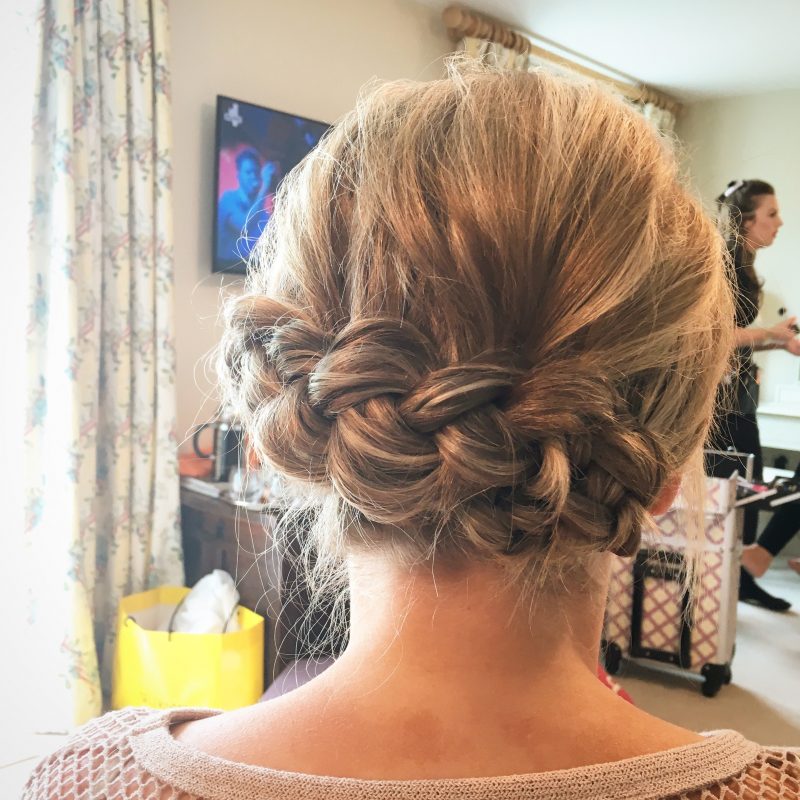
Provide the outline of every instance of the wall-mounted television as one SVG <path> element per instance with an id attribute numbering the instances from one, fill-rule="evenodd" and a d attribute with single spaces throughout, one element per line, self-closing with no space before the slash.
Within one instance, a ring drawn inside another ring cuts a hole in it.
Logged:
<path id="1" fill-rule="evenodd" d="M 276 189 L 281 180 L 318 142 L 330 126 L 321 122 L 218 95 L 216 113 L 215 175 L 213 237 L 213 271 L 244 274 L 251 251 L 272 214 Z"/>

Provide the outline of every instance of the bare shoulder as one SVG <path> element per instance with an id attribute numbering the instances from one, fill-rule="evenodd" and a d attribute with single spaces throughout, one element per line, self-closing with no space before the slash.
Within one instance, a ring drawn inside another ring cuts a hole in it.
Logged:
<path id="1" fill-rule="evenodd" d="M 294 743 L 296 735 L 306 742 L 315 737 L 308 737 L 318 726 L 314 707 L 298 701 L 298 697 L 285 696 L 244 708 L 201 719 L 184 722 L 171 728 L 171 732 L 174 739 L 184 745 L 226 760 L 269 767 L 284 743 Z M 265 756 L 271 760 L 265 762 Z"/>
<path id="2" fill-rule="evenodd" d="M 463 709 L 446 713 L 422 703 L 400 705 L 394 700 L 372 695 L 367 703 L 356 695 L 343 697 L 317 691 L 310 684 L 287 695 L 248 708 L 172 727 L 173 738 L 184 745 L 225 760 L 287 772 L 373 780 L 402 780 L 479 777 L 544 772 L 624 759 L 677 748 L 703 741 L 704 737 L 653 718 L 621 701 L 617 705 L 620 723 L 611 725 L 607 716 L 595 726 L 585 717 L 581 723 L 582 737 L 553 715 L 544 719 L 534 714 L 510 717 L 486 713 L 479 719 Z M 479 739 L 465 733 L 480 724 L 482 733 Z M 609 737 L 609 729 L 618 733 Z"/>

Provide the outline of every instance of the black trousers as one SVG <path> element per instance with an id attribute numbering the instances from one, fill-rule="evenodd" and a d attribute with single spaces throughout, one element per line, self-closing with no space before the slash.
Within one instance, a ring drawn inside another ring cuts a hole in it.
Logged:
<path id="1" fill-rule="evenodd" d="M 732 446 L 738 451 L 751 453 L 755 455 L 754 480 L 763 480 L 763 459 L 757 422 L 755 415 L 744 415 L 730 413 L 719 417 L 717 427 L 709 442 L 713 448 L 724 450 Z M 775 557 L 800 529 L 800 502 L 779 506 L 774 512 L 770 520 L 758 540 L 758 544 L 766 549 Z M 745 506 L 743 540 L 746 545 L 753 544 L 756 540 L 758 521 L 758 510 L 750 506 Z"/>

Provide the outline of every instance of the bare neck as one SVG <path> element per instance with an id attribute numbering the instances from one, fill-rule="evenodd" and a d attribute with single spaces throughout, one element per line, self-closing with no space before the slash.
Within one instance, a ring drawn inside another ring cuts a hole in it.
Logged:
<path id="1" fill-rule="evenodd" d="M 541 592 L 532 603 L 520 600 L 520 592 L 496 566 L 484 565 L 457 572 L 419 567 L 411 571 L 395 567 L 379 557 L 354 554 L 349 563 L 351 610 L 351 638 L 344 656 L 350 663 L 370 664 L 377 671 L 425 674 L 427 682 L 440 680 L 448 686 L 473 682 L 485 687 L 487 678 L 498 677 L 506 684 L 519 680 L 529 687 L 538 674 L 546 681 L 552 669 L 556 669 L 563 680 L 564 672 L 585 673 L 594 680 L 602 625 L 606 582 L 604 574 L 585 585 L 563 593 L 556 597 Z"/>

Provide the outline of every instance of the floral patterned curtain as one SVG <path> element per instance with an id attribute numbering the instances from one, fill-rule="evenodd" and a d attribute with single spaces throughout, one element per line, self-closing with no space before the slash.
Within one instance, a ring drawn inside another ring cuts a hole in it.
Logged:
<path id="1" fill-rule="evenodd" d="M 25 482 L 27 567 L 31 572 L 26 608 L 33 659 L 30 663 L 39 706 L 52 730 L 78 724 L 101 711 L 101 674 L 107 677 L 113 652 L 116 609 L 121 596 L 161 584 L 183 582 L 175 426 L 171 201 L 171 143 L 168 56 L 168 11 L 165 0 L 42 0 L 40 11 L 40 63 L 34 125 L 28 397 Z"/>
<path id="2" fill-rule="evenodd" d="M 650 121 L 662 134 L 669 135 L 674 133 L 676 122 L 676 117 L 674 113 L 669 110 L 656 105 L 652 103 L 646 103 L 639 106 L 644 117 Z"/>
<path id="3" fill-rule="evenodd" d="M 462 50 L 470 56 L 503 68 L 527 72 L 533 65 L 529 55 L 519 53 L 494 42 L 474 37 L 464 37 L 460 43 Z"/>
<path id="4" fill-rule="evenodd" d="M 528 71 L 540 66 L 544 66 L 557 72 L 568 72 L 566 68 L 556 64 L 539 60 L 530 55 L 522 54 L 496 43 L 473 37 L 466 37 L 461 40 L 460 47 L 466 54 L 504 68 L 522 71 Z M 637 103 L 636 107 L 662 134 L 669 135 L 675 131 L 676 117 L 672 112 L 653 103 Z"/>

